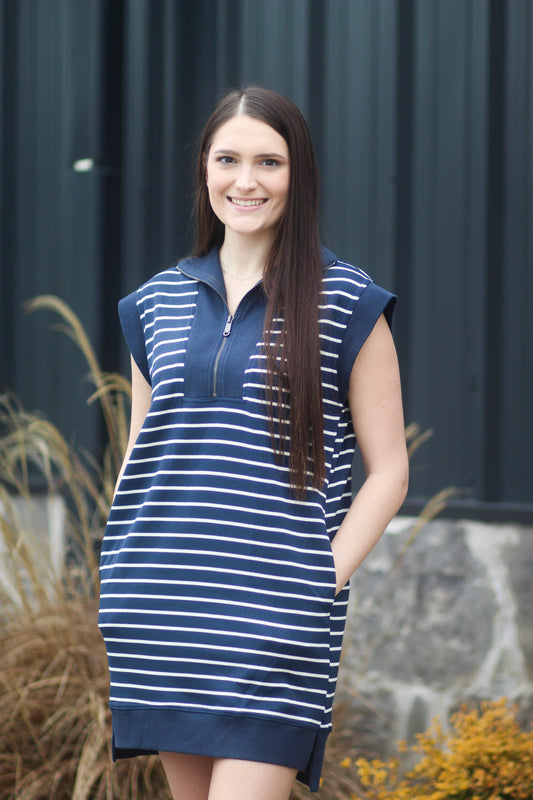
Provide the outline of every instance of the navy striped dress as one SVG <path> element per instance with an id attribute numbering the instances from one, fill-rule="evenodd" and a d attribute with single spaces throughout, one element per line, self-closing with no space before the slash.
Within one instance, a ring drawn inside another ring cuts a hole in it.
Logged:
<path id="1" fill-rule="evenodd" d="M 99 624 L 106 645 L 110 671 L 114 758 L 126 757 L 160 750 L 261 761 L 298 768 L 300 780 L 317 790 L 331 715 L 348 601 L 348 585 L 335 598 L 335 574 L 331 543 L 351 501 L 351 469 L 355 441 L 347 399 L 350 374 L 356 355 L 382 312 L 391 320 L 395 297 L 374 284 L 365 273 L 324 251 L 323 293 L 319 310 L 327 481 L 323 491 L 309 489 L 306 500 L 296 500 L 290 490 L 287 458 L 279 464 L 272 450 L 264 392 L 265 358 L 262 343 L 266 301 L 260 283 L 243 298 L 233 318 L 229 313 L 217 249 L 204 258 L 187 259 L 154 277 L 119 304 L 120 319 L 131 354 L 152 388 L 151 406 L 123 475 L 109 517 L 101 554 L 101 594 Z"/>

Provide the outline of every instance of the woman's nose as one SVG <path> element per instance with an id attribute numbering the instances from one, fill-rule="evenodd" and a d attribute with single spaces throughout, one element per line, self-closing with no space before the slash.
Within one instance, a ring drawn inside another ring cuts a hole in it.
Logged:
<path id="1" fill-rule="evenodd" d="M 252 166 L 243 164 L 240 168 L 235 183 L 236 188 L 242 189 L 244 191 L 248 191 L 255 188 L 256 182 L 254 171 Z"/>

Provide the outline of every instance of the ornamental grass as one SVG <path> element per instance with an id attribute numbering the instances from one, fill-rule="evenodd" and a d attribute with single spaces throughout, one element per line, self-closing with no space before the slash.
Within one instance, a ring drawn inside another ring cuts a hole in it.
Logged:
<path id="1" fill-rule="evenodd" d="M 122 798 L 141 800 L 169 797 L 157 756 L 113 764 L 110 755 L 111 726 L 108 705 L 108 671 L 104 645 L 97 627 L 99 545 L 127 438 L 130 384 L 119 375 L 105 375 L 100 369 L 86 334 L 73 312 L 56 297 L 40 297 L 28 309 L 48 308 L 60 315 L 63 331 L 74 339 L 86 358 L 95 390 L 89 402 L 100 402 L 108 433 L 108 444 L 100 464 L 68 444 L 55 426 L 39 415 L 27 413 L 11 395 L 0 395 L 0 606 L 2 618 L 0 629 L 0 800 L 92 800 Z M 50 538 L 59 532 L 56 543 L 65 548 L 57 554 L 50 548 Z"/>
<path id="2" fill-rule="evenodd" d="M 0 667 L 0 800 L 171 800 L 159 759 L 155 755 L 112 763 L 110 751 L 111 717 L 108 707 L 108 670 L 105 648 L 97 627 L 99 548 L 128 434 L 131 387 L 119 374 L 103 374 L 80 321 L 59 298 L 48 296 L 35 299 L 27 308 L 31 311 L 47 308 L 59 316 L 61 330 L 73 339 L 85 357 L 94 391 L 88 402 L 99 403 L 108 433 L 108 443 L 100 463 L 68 443 L 54 425 L 38 414 L 28 414 L 12 396 L 0 395 Z M 353 715 L 337 708 L 334 730 L 328 745 L 320 792 L 312 796 L 301 783 L 294 788 L 293 800 L 351 800 L 361 788 L 354 763 L 362 749 Z M 406 432 L 411 452 L 426 438 L 412 425 Z M 431 506 L 415 529 L 439 510 L 439 502 Z M 50 548 L 50 539 L 59 532 L 60 548 Z"/>

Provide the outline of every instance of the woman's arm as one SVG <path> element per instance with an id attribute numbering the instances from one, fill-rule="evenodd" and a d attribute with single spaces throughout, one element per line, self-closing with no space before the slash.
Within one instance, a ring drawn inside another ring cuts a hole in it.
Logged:
<path id="1" fill-rule="evenodd" d="M 365 470 L 365 480 L 353 501 L 332 543 L 332 548 L 337 576 L 337 593 L 341 589 L 374 546 L 405 499 L 408 483 L 408 460 L 406 447 L 399 372 L 396 352 L 389 327 L 382 314 L 356 357 L 351 374 L 348 398 L 355 431 Z"/>
<path id="2" fill-rule="evenodd" d="M 131 371 L 132 399 L 129 438 L 124 458 L 117 480 L 115 487 L 115 494 L 125 468 L 149 409 L 151 401 L 151 385 L 146 381 L 133 358 L 131 356 Z"/>

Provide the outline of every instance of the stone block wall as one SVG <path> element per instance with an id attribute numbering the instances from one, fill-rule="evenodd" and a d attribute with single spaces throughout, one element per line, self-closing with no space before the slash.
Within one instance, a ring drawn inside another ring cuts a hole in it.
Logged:
<path id="1" fill-rule="evenodd" d="M 435 520 L 425 525 L 409 544 L 415 520 L 397 517 L 353 579 L 346 636 L 342 662 L 339 698 L 353 709 L 353 718 L 365 731 L 365 743 L 382 755 L 389 754 L 397 738 L 412 741 L 416 732 L 424 731 L 436 715 L 444 722 L 465 701 L 475 702 L 505 696 L 519 703 L 524 719 L 533 719 L 533 526 L 498 525 L 466 521 Z"/>

